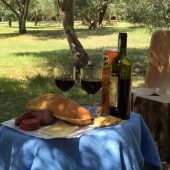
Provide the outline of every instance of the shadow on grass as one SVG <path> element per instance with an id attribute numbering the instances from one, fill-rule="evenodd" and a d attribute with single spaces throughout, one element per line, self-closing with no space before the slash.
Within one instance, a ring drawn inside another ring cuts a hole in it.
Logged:
<path id="1" fill-rule="evenodd" d="M 24 113 L 25 112 L 24 107 L 27 102 L 32 99 L 39 96 L 47 93 L 62 94 L 62 91 L 57 88 L 55 84 L 54 77 L 55 76 L 45 76 L 37 75 L 37 76 L 30 78 L 25 79 L 27 80 L 22 81 L 6 78 L 0 78 L 0 122 L 2 122 L 11 119 L 20 115 Z M 80 103 L 84 103 L 84 99 L 86 94 L 84 93 L 77 83 L 76 83 L 72 89 L 70 89 L 69 93 L 69 97 L 71 98 Z"/>
<path id="2" fill-rule="evenodd" d="M 33 35 L 32 36 L 36 37 L 41 40 L 52 39 L 61 38 L 59 39 L 64 39 L 66 38 L 64 30 L 57 30 L 53 29 L 55 30 L 30 30 L 26 33 L 29 35 Z"/>
<path id="3" fill-rule="evenodd" d="M 38 57 L 42 58 L 46 60 L 46 62 L 45 64 L 41 64 L 42 69 L 43 68 L 44 68 L 48 69 L 49 73 L 52 72 L 53 68 L 58 64 L 64 65 L 68 65 L 72 63 L 72 58 L 70 52 L 70 50 L 55 50 L 51 51 L 34 52 L 16 53 L 13 55 L 19 56 L 30 57 L 28 56 Z M 135 75 L 139 74 L 138 75 L 142 74 L 142 75 L 146 73 L 146 70 L 148 58 L 148 49 L 143 49 L 129 48 L 128 51 L 128 57 L 132 60 L 133 66 L 133 74 Z M 101 66 L 102 64 L 102 48 L 98 48 L 100 49 L 93 49 L 95 50 L 88 49 L 86 50 L 94 64 L 95 65 Z M 40 64 L 37 64 L 37 68 L 38 66 L 39 68 Z"/>
<path id="4" fill-rule="evenodd" d="M 54 51 L 31 52 L 19 53 L 15 53 L 16 56 L 21 56 L 28 57 L 32 56 L 35 57 L 39 57 L 44 59 L 47 61 L 44 63 L 37 63 L 37 67 L 41 67 L 43 70 L 48 68 L 48 72 L 47 76 L 38 75 L 34 75 L 34 77 L 28 77 L 24 80 L 17 80 L 6 78 L 0 78 L 0 122 L 10 119 L 19 115 L 24 112 L 24 105 L 31 99 L 35 97 L 39 96 L 43 94 L 50 93 L 63 94 L 55 85 L 54 80 L 55 75 L 52 74 L 52 70 L 56 64 L 60 63 L 64 65 L 72 63 L 72 59 L 70 54 L 70 50 L 52 50 Z M 132 60 L 134 64 L 133 73 L 140 76 L 144 74 L 146 70 L 147 60 L 147 49 L 128 49 L 129 56 Z M 81 89 L 80 84 L 76 83 L 73 88 L 69 92 L 69 96 L 74 100 L 82 104 L 87 104 L 87 96 L 85 92 Z M 99 62 L 98 58 L 102 59 L 102 49 L 94 49 L 96 50 L 87 49 L 87 51 L 91 56 L 97 65 Z M 100 95 L 97 93 L 96 101 L 100 99 Z"/>
<path id="5" fill-rule="evenodd" d="M 0 39 L 10 38 L 15 37 L 17 37 L 21 35 L 18 33 L 3 33 L 5 34 L 0 34 Z"/>
<path id="6" fill-rule="evenodd" d="M 50 68 L 50 67 L 54 68 L 57 64 L 65 65 L 69 64 L 68 65 L 72 63 L 72 59 L 71 54 L 69 49 L 64 49 L 66 50 L 56 50 L 48 51 L 32 52 L 24 52 L 14 53 L 15 56 L 22 57 L 22 56 L 27 57 L 31 57 L 29 56 L 36 58 L 44 58 L 42 59 L 47 61 L 46 62 L 42 67 L 46 68 Z M 41 64 L 41 63 L 37 63 L 37 67 Z"/>
<path id="7" fill-rule="evenodd" d="M 20 56 L 29 57 L 29 56 L 38 57 L 42 58 L 46 60 L 46 62 L 45 64 L 39 63 L 41 64 L 37 64 L 37 67 L 41 66 L 40 67 L 48 69 L 49 75 L 51 71 L 52 73 L 53 68 L 58 64 L 64 65 L 68 65 L 72 63 L 72 58 L 70 52 L 70 50 L 55 50 L 51 51 L 33 52 L 19 53 L 15 53 L 16 56 Z M 143 49 L 129 48 L 128 51 L 128 56 L 131 60 L 133 64 L 133 75 L 141 75 L 143 76 L 146 72 L 148 57 L 148 49 Z M 95 50 L 89 49 L 86 50 L 89 55 L 91 60 L 93 61 L 94 65 L 102 66 L 102 48 L 98 48 L 100 49 L 93 49 Z"/>
<path id="8" fill-rule="evenodd" d="M 99 36 L 110 35 L 114 33 L 121 32 L 132 32 L 136 30 L 137 29 L 144 28 L 139 26 L 135 26 L 133 27 L 106 27 L 99 29 L 93 29 L 79 28 L 75 28 L 75 31 L 78 37 L 81 38 L 87 38 L 90 36 Z M 53 39 L 60 38 L 66 38 L 64 30 L 60 27 L 56 27 L 56 29 L 53 28 L 53 26 L 51 30 L 51 26 L 49 27 L 28 27 L 27 29 L 27 33 L 23 35 L 31 35 L 41 40 Z M 0 37 L 1 39 L 13 37 L 22 36 L 21 34 L 17 33 L 6 33 L 4 34 L 0 34 Z"/>
<path id="9" fill-rule="evenodd" d="M 25 105 L 29 100 L 42 94 L 55 91 L 56 92 L 54 89 L 56 89 L 54 85 L 52 83 L 52 79 L 50 82 L 50 78 L 46 77 L 42 78 L 38 77 L 34 77 L 33 79 L 30 79 L 26 81 L 19 81 L 11 79 L 4 78 L 0 78 L 0 99 L 1 97 L 0 104 L 0 122 L 13 118 L 24 113 L 24 107 Z"/>
<path id="10" fill-rule="evenodd" d="M 58 38 L 63 39 L 61 38 L 66 38 L 65 35 L 64 31 L 62 30 L 39 30 L 33 29 L 35 30 L 28 30 L 26 34 L 12 33 L 8 33 L 0 34 L 0 39 L 2 39 L 16 37 L 22 36 L 29 35 L 36 37 L 41 40 L 53 39 Z"/>
<path id="11" fill-rule="evenodd" d="M 69 49 L 66 49 L 62 50 L 54 50 L 50 51 L 34 52 L 24 52 L 14 53 L 15 56 L 19 56 L 30 57 L 28 56 L 39 57 L 45 59 L 47 62 L 47 66 L 53 67 L 57 64 L 63 64 L 63 65 L 72 63 L 72 59 L 71 54 Z M 148 54 L 148 49 L 142 48 L 144 49 L 130 48 L 128 50 L 128 55 L 134 63 L 135 64 L 138 62 L 145 63 L 147 62 Z M 91 58 L 94 62 L 94 64 L 100 63 L 98 59 L 101 59 L 100 61 L 102 62 L 102 48 L 97 48 L 99 49 L 86 49 L 87 52 Z"/>

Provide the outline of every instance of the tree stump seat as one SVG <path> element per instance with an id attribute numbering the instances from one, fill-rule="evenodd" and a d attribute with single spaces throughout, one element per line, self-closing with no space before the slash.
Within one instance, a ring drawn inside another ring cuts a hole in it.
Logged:
<path id="1" fill-rule="evenodd" d="M 150 43 L 148 63 L 145 81 L 146 88 L 137 88 L 132 91 L 132 110 L 141 114 L 143 118 L 148 126 L 156 143 L 157 143 L 159 153 L 160 153 L 161 160 L 170 163 L 170 30 L 158 30 L 153 33 L 151 39 Z M 152 89 L 156 90 L 156 93 L 152 90 Z M 157 91 L 159 95 L 156 95 Z"/>
<path id="2" fill-rule="evenodd" d="M 146 88 L 147 89 L 137 89 L 132 91 L 132 100 L 133 104 L 132 110 L 141 114 L 141 115 L 145 121 L 150 130 L 153 137 L 157 145 L 162 162 L 163 161 L 170 163 L 170 97 L 166 96 L 150 96 L 154 93 L 151 89 L 149 94 L 148 91 L 150 90 Z M 145 90 L 146 92 L 143 91 Z"/>

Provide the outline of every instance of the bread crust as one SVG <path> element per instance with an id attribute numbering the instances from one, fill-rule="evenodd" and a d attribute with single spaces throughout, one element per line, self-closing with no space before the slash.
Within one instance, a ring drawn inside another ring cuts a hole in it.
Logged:
<path id="1" fill-rule="evenodd" d="M 51 94 L 46 94 L 31 100 L 31 101 L 27 103 L 25 108 L 28 110 L 37 111 L 48 110 L 46 111 L 52 112 L 53 116 L 59 119 L 75 124 L 79 125 L 83 125 L 90 124 L 92 119 L 92 116 L 90 112 L 86 109 L 74 101 L 68 98 L 66 98 L 63 96 L 59 96 L 49 93 Z"/>
<path id="2" fill-rule="evenodd" d="M 90 124 L 92 119 L 92 115 L 91 114 L 88 110 L 81 106 L 79 104 L 72 100 L 64 97 L 62 98 L 55 98 L 49 102 L 48 106 L 48 110 L 52 112 L 54 117 L 61 119 L 65 121 L 79 125 L 83 125 Z"/>
<path id="3" fill-rule="evenodd" d="M 47 110 L 48 106 L 48 104 L 53 98 L 57 97 L 57 95 L 50 93 L 43 95 L 35 98 L 31 100 L 26 104 L 25 109 L 30 110 Z"/>
<path id="4" fill-rule="evenodd" d="M 85 120 L 81 119 L 77 119 L 73 118 L 75 119 L 60 116 L 58 116 L 54 114 L 54 118 L 55 116 L 57 118 L 65 121 L 71 123 L 78 125 L 82 125 L 80 126 L 91 124 L 92 123 L 92 119 L 83 119 Z"/>

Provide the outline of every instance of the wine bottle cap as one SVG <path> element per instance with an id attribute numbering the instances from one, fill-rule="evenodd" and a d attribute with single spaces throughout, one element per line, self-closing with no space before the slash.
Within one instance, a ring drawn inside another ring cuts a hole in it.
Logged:
<path id="1" fill-rule="evenodd" d="M 127 33 L 120 32 L 119 35 L 119 36 L 123 37 L 127 37 Z"/>

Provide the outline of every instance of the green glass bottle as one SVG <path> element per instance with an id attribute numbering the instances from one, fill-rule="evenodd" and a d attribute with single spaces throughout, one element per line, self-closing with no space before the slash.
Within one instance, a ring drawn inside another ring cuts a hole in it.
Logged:
<path id="1" fill-rule="evenodd" d="M 132 64 L 131 60 L 127 57 L 127 33 L 119 33 L 118 42 L 118 46 L 119 52 L 118 56 L 112 63 L 112 72 L 110 78 L 110 94 L 109 98 L 110 102 L 109 107 L 109 114 L 114 116 L 119 117 L 122 119 L 128 119 L 130 115 L 130 111 L 131 95 L 131 87 L 132 77 L 131 79 L 132 71 Z"/>

